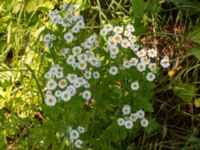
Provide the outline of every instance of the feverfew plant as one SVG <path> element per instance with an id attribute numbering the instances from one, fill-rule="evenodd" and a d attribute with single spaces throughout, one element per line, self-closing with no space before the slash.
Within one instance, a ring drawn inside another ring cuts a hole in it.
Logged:
<path id="1" fill-rule="evenodd" d="M 42 41 L 49 51 L 48 56 L 53 59 L 52 65 L 47 67 L 47 71 L 44 74 L 45 80 L 45 104 L 43 108 L 45 114 L 48 118 L 45 125 L 49 127 L 52 123 L 54 128 L 51 131 L 53 137 L 56 132 L 59 135 L 65 134 L 64 130 L 67 125 L 78 126 L 81 122 L 87 129 L 87 133 L 84 134 L 83 139 L 78 139 L 81 133 L 80 129 L 71 129 L 69 133 L 69 140 L 74 144 L 76 148 L 82 148 L 82 145 L 96 149 L 111 149 L 116 148 L 119 143 L 131 137 L 127 134 L 135 134 L 141 132 L 142 127 L 148 128 L 150 126 L 151 112 L 153 112 L 152 103 L 154 83 L 156 79 L 156 74 L 158 69 L 158 65 L 156 61 L 157 53 L 156 49 L 146 47 L 140 44 L 140 38 L 135 35 L 135 28 L 131 23 L 123 25 L 114 25 L 110 23 L 106 24 L 100 29 L 99 33 L 95 33 L 87 28 L 87 24 L 82 16 L 78 15 L 78 8 L 70 4 L 66 4 L 59 10 L 54 10 L 49 13 L 51 23 L 47 27 Z M 57 146 L 62 145 L 62 141 L 66 144 L 64 136 L 59 136 L 57 144 Z M 46 140 L 46 145 L 50 145 L 56 141 Z M 161 62 L 161 66 L 167 66 L 166 60 Z M 43 139 L 49 139 L 44 136 Z M 109 144 L 111 142 L 114 144 Z"/>

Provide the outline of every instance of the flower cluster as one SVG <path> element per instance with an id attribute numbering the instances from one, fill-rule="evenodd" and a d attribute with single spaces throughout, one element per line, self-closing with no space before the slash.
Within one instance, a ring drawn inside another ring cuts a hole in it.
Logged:
<path id="1" fill-rule="evenodd" d="M 145 112 L 142 110 L 138 110 L 137 112 L 133 113 L 131 111 L 131 106 L 127 104 L 125 105 L 124 105 L 122 109 L 122 114 L 123 112 L 124 117 L 122 117 L 118 118 L 117 123 L 119 126 L 123 126 L 127 129 L 131 129 L 134 125 L 135 122 L 139 120 L 142 127 L 147 127 L 149 123 L 149 122 L 145 117 Z"/>
<path id="2" fill-rule="evenodd" d="M 146 76 L 146 80 L 150 82 L 154 81 L 156 77 L 155 72 L 156 74 L 156 67 L 155 59 L 157 56 L 157 50 L 150 48 L 149 49 L 145 48 L 138 44 L 139 43 L 137 39 L 139 38 L 134 35 L 135 30 L 134 26 L 129 24 L 125 26 L 114 26 L 110 24 L 106 24 L 100 31 L 100 35 L 107 41 L 106 44 L 106 49 L 107 51 L 110 55 L 110 63 L 111 65 L 108 71 L 110 75 L 114 76 L 118 74 L 119 70 L 122 70 L 135 68 L 144 75 Z M 129 84 L 132 90 L 138 90 L 139 86 L 139 81 L 135 81 Z M 131 55 L 128 54 L 131 52 Z M 118 66 L 115 64 L 119 64 Z"/>
<path id="3" fill-rule="evenodd" d="M 85 131 L 84 127 L 80 126 L 78 126 L 77 129 L 74 129 L 70 128 L 69 133 L 69 139 L 67 138 L 65 142 L 66 142 L 67 145 L 69 143 L 72 144 L 70 143 L 74 144 L 75 147 L 79 149 L 83 148 L 84 142 L 80 139 L 81 133 L 82 135 Z"/>

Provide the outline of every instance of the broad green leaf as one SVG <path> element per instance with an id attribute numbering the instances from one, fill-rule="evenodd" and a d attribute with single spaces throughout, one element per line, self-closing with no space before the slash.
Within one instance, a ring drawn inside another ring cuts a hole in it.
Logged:
<path id="1" fill-rule="evenodd" d="M 158 13 L 161 9 L 159 2 L 156 0 L 152 1 L 148 1 L 146 5 L 145 10 L 147 12 L 154 13 Z"/>
<path id="2" fill-rule="evenodd" d="M 200 45 L 198 45 L 194 47 L 189 50 L 189 54 L 190 53 L 199 59 L 200 59 Z"/>
<path id="3" fill-rule="evenodd" d="M 197 92 L 197 90 L 196 86 L 184 83 L 185 84 L 180 84 L 174 87 L 173 90 L 174 94 L 180 98 L 185 102 L 191 102 L 193 97 L 194 97 L 196 92 Z"/>
<path id="4" fill-rule="evenodd" d="M 143 0 L 132 0 L 132 7 L 135 19 L 136 18 L 137 19 L 138 18 L 142 18 L 144 11 L 144 4 L 145 4 Z"/>
<path id="5" fill-rule="evenodd" d="M 192 32 L 188 34 L 187 38 L 190 40 L 192 40 L 192 41 L 200 44 L 200 28 L 198 28 L 192 31 Z"/>

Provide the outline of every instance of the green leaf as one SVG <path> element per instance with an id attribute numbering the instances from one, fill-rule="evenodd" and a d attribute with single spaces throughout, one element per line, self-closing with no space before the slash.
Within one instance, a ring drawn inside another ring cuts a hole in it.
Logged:
<path id="1" fill-rule="evenodd" d="M 194 47 L 189 50 L 189 53 L 193 55 L 199 59 L 200 59 L 200 45 L 198 45 Z"/>
<path id="2" fill-rule="evenodd" d="M 135 19 L 136 18 L 137 19 L 138 18 L 142 18 L 144 11 L 144 4 L 145 4 L 143 0 L 132 0 L 132 7 Z"/>
<path id="3" fill-rule="evenodd" d="M 200 44 L 200 28 L 198 28 L 192 31 L 192 32 L 188 34 L 187 38 L 190 40 L 192 40 L 192 41 Z"/>
<path id="4" fill-rule="evenodd" d="M 185 84 L 180 84 L 174 87 L 173 90 L 174 94 L 180 98 L 185 102 L 191 102 L 193 97 L 194 97 L 196 92 L 197 92 L 197 90 L 196 86 L 184 83 Z"/>
<path id="5" fill-rule="evenodd" d="M 145 8 L 145 11 L 151 13 L 158 13 L 161 9 L 159 2 L 156 0 L 152 1 L 148 1 Z"/>

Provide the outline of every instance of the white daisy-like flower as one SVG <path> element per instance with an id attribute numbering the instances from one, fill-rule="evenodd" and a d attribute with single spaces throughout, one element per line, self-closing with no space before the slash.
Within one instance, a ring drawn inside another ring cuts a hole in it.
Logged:
<path id="1" fill-rule="evenodd" d="M 85 28 L 85 24 L 83 19 L 79 20 L 76 24 L 80 29 L 84 29 Z"/>
<path id="2" fill-rule="evenodd" d="M 149 123 L 150 122 L 146 119 L 142 119 L 140 122 L 142 127 L 148 127 Z"/>
<path id="3" fill-rule="evenodd" d="M 155 74 L 154 74 L 151 72 L 149 72 L 148 74 L 147 72 L 146 79 L 151 82 L 152 81 L 156 78 Z"/>
<path id="4" fill-rule="evenodd" d="M 52 79 L 48 81 L 46 85 L 47 89 L 50 90 L 54 90 L 57 86 L 57 82 L 54 80 Z"/>
<path id="5" fill-rule="evenodd" d="M 70 96 L 74 96 L 76 93 L 76 89 L 73 85 L 69 85 L 66 90 L 67 91 L 72 95 Z"/>
<path id="6" fill-rule="evenodd" d="M 91 80 L 92 75 L 93 74 L 89 71 L 85 71 L 84 76 L 85 78 L 89 80 L 90 78 Z"/>
<path id="7" fill-rule="evenodd" d="M 61 25 L 64 27 L 69 27 L 71 24 L 71 20 L 66 16 L 64 16 L 61 20 Z"/>
<path id="8" fill-rule="evenodd" d="M 115 66 L 111 66 L 109 70 L 109 73 L 114 76 L 115 75 L 118 73 L 118 68 Z"/>
<path id="9" fill-rule="evenodd" d="M 69 73 L 67 76 L 67 80 L 71 81 L 70 82 L 70 83 L 74 83 L 77 79 L 77 75 Z"/>
<path id="10" fill-rule="evenodd" d="M 139 84 L 136 80 L 135 82 L 132 82 L 131 85 L 131 89 L 134 90 L 138 90 L 139 88 Z"/>
<path id="11" fill-rule="evenodd" d="M 108 47 L 116 46 L 117 44 L 116 40 L 112 37 L 109 37 L 109 38 L 107 42 Z"/>
<path id="12" fill-rule="evenodd" d="M 148 67 L 150 70 L 151 71 L 155 73 L 156 71 L 156 63 L 150 63 L 148 66 Z"/>
<path id="13" fill-rule="evenodd" d="M 138 70 L 138 71 L 142 72 L 146 70 L 146 65 L 143 63 L 138 63 L 136 67 Z"/>
<path id="14" fill-rule="evenodd" d="M 78 126 L 77 129 L 79 133 L 84 133 L 85 131 L 84 127 L 80 126 Z"/>
<path id="15" fill-rule="evenodd" d="M 78 65 L 79 70 L 85 70 L 87 66 L 87 63 L 83 62 L 79 62 Z"/>
<path id="16" fill-rule="evenodd" d="M 98 62 L 97 58 L 95 57 L 90 57 L 88 60 L 90 64 L 91 65 L 96 67 Z"/>
<path id="17" fill-rule="evenodd" d="M 98 71 L 94 71 L 93 74 L 93 78 L 95 79 L 99 79 L 100 77 L 100 73 Z"/>
<path id="18" fill-rule="evenodd" d="M 48 106 L 54 106 L 56 103 L 56 97 L 52 95 L 48 95 L 47 97 L 46 95 L 45 102 Z"/>
<path id="19" fill-rule="evenodd" d="M 71 32 L 67 32 L 69 33 L 64 34 L 64 38 L 67 43 L 69 43 L 73 41 L 74 37 L 72 33 Z"/>
<path id="20" fill-rule="evenodd" d="M 105 24 L 103 28 L 108 32 L 111 32 L 113 30 L 113 26 L 110 24 L 106 24 L 106 26 Z"/>
<path id="21" fill-rule="evenodd" d="M 126 48 L 130 47 L 130 43 L 127 39 L 123 39 L 121 42 L 121 46 L 124 48 Z"/>
<path id="22" fill-rule="evenodd" d="M 131 129 L 133 126 L 133 122 L 130 120 L 126 120 L 124 124 L 125 128 L 127 129 Z"/>
<path id="23" fill-rule="evenodd" d="M 125 124 L 125 120 L 122 118 L 118 118 L 117 123 L 119 126 L 123 126 Z"/>
<path id="24" fill-rule="evenodd" d="M 92 96 L 91 92 L 89 90 L 85 90 L 82 94 L 83 99 L 88 100 L 90 100 Z"/>
<path id="25" fill-rule="evenodd" d="M 141 58 L 142 57 L 146 56 L 146 50 L 144 49 L 141 50 L 136 52 L 137 56 Z"/>
<path id="26" fill-rule="evenodd" d="M 52 91 L 48 90 L 47 90 L 45 94 L 46 96 L 51 95 L 52 95 Z"/>
<path id="27" fill-rule="evenodd" d="M 73 141 L 79 138 L 80 135 L 78 131 L 74 129 L 70 131 L 70 137 L 71 141 Z"/>
<path id="28" fill-rule="evenodd" d="M 132 35 L 128 37 L 128 38 L 131 43 L 135 43 L 137 38 L 136 37 L 135 35 Z M 137 45 L 137 44 L 136 43 L 136 45 Z"/>
<path id="29" fill-rule="evenodd" d="M 130 50 L 131 49 L 135 52 L 139 50 L 140 46 L 137 44 L 131 44 L 130 46 Z"/>
<path id="30" fill-rule="evenodd" d="M 135 31 L 135 29 L 133 25 L 128 24 L 126 27 L 126 28 L 128 31 L 133 32 Z"/>
<path id="31" fill-rule="evenodd" d="M 131 32 L 127 30 L 124 31 L 124 36 L 128 37 L 131 36 Z"/>
<path id="32" fill-rule="evenodd" d="M 136 66 L 138 62 L 138 59 L 136 58 L 131 58 L 130 61 L 129 61 L 131 66 Z"/>
<path id="33" fill-rule="evenodd" d="M 67 57 L 66 62 L 68 65 L 72 65 L 75 64 L 75 57 L 70 55 L 70 56 Z"/>
<path id="34" fill-rule="evenodd" d="M 82 148 L 83 142 L 83 141 L 79 139 L 75 141 L 75 147 L 79 149 Z"/>
<path id="35" fill-rule="evenodd" d="M 131 113 L 131 106 L 127 104 L 123 106 L 122 111 L 124 115 L 127 115 Z"/>
<path id="36" fill-rule="evenodd" d="M 150 63 L 150 59 L 146 56 L 140 58 L 141 63 L 145 63 L 143 64 L 148 65 Z"/>
<path id="37" fill-rule="evenodd" d="M 122 40 L 122 36 L 119 34 L 115 34 L 113 37 L 116 42 L 120 43 Z"/>
<path id="38" fill-rule="evenodd" d="M 59 98 L 60 97 L 62 92 L 60 90 L 56 90 L 55 92 L 55 96 Z"/>
<path id="39" fill-rule="evenodd" d="M 117 55 L 113 54 L 110 54 L 110 58 L 112 59 L 116 59 Z"/>
<path id="40" fill-rule="evenodd" d="M 163 68 L 168 68 L 170 66 L 169 57 L 168 56 L 164 56 L 164 57 L 165 58 L 161 59 L 160 64 Z"/>
<path id="41" fill-rule="evenodd" d="M 152 58 L 158 57 L 157 56 L 157 50 L 153 49 L 149 49 L 148 52 L 148 56 Z"/>
<path id="42" fill-rule="evenodd" d="M 78 55 L 81 54 L 82 48 L 80 46 L 76 46 L 72 48 L 72 52 L 74 55 Z"/>
<path id="43" fill-rule="evenodd" d="M 131 64 L 129 60 L 124 60 L 123 65 L 124 68 L 129 69 L 131 66 Z"/>
<path id="44" fill-rule="evenodd" d="M 61 99 L 66 102 L 70 101 L 71 99 L 71 93 L 68 91 L 66 90 L 62 92 L 61 95 Z"/>
<path id="45" fill-rule="evenodd" d="M 86 62 L 87 62 L 88 58 L 89 57 L 85 54 L 81 54 L 77 56 L 79 57 L 78 58 L 79 62 L 83 62 L 81 63 Z"/>
<path id="46" fill-rule="evenodd" d="M 137 121 L 138 117 L 137 119 L 137 114 L 133 113 L 132 113 L 129 118 L 130 120 L 134 122 Z"/>
<path id="47" fill-rule="evenodd" d="M 63 78 L 64 74 L 63 71 L 57 71 L 57 73 L 55 75 L 56 78 L 59 79 Z"/>
<path id="48" fill-rule="evenodd" d="M 109 33 L 108 32 L 107 30 L 103 28 L 103 29 L 100 30 L 100 34 L 101 36 L 105 36 Z"/>
<path id="49" fill-rule="evenodd" d="M 73 26 L 73 27 L 70 31 L 73 33 L 78 33 L 80 31 L 80 27 L 77 25 Z"/>
<path id="50" fill-rule="evenodd" d="M 137 114 L 137 118 L 142 119 L 145 117 L 145 112 L 143 110 L 139 110 L 135 113 Z"/>
<path id="51" fill-rule="evenodd" d="M 66 56 L 66 54 L 70 53 L 69 52 L 69 48 L 62 48 L 59 53 L 61 54 L 59 55 Z"/>
<path id="52" fill-rule="evenodd" d="M 58 82 L 58 86 L 61 88 L 65 88 L 67 84 L 67 80 L 66 79 L 62 79 Z"/>
<path id="53" fill-rule="evenodd" d="M 87 81 L 85 84 L 84 82 L 84 86 L 86 89 L 90 88 L 90 85 Z"/>
<path id="54" fill-rule="evenodd" d="M 116 33 L 121 34 L 123 31 L 123 27 L 117 26 L 116 25 L 113 29 L 114 33 Z"/>
<path id="55" fill-rule="evenodd" d="M 48 73 L 45 73 L 44 77 L 47 79 L 48 79 L 52 78 L 52 74 L 50 72 L 46 72 Z"/>
<path id="56" fill-rule="evenodd" d="M 117 55 L 119 52 L 119 48 L 116 46 L 113 46 L 109 47 L 110 54 L 113 55 Z"/>

